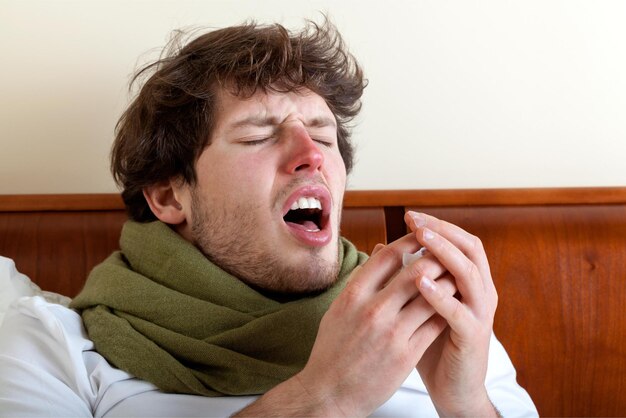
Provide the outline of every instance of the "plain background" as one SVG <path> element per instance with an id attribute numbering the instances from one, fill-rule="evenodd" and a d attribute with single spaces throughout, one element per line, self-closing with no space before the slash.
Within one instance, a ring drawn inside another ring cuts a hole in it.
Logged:
<path id="1" fill-rule="evenodd" d="M 27 193 L 93 193 L 117 191 L 107 166 L 114 125 L 130 99 L 128 81 L 135 68 L 157 57 L 173 29 L 222 27 L 254 18 L 260 22 L 280 22 L 291 28 L 300 27 L 305 17 L 320 21 L 320 12 L 326 12 L 339 28 L 370 79 L 353 137 L 357 147 L 357 163 L 348 183 L 350 189 L 420 189 L 517 187 L 626 186 L 626 1 L 595 0 L 455 1 L 313 1 L 309 0 L 191 1 L 89 0 L 60 1 L 0 0 L 0 194 Z"/>

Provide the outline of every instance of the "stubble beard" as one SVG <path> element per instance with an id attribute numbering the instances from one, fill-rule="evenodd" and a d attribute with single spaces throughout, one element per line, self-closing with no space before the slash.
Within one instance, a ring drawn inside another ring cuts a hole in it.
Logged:
<path id="1" fill-rule="evenodd" d="M 191 232 L 194 243 L 210 261 L 254 288 L 280 294 L 304 295 L 318 293 L 332 286 L 337 280 L 341 262 L 336 258 L 331 261 L 324 259 L 318 247 L 311 247 L 305 261 L 299 263 L 289 262 L 284 255 L 279 254 L 272 242 L 265 242 L 254 234 L 258 229 L 258 222 L 253 215 L 252 206 L 239 205 L 229 210 L 223 207 L 219 211 L 211 210 L 194 189 L 191 194 L 193 218 Z M 338 255 L 339 237 L 336 242 Z"/>

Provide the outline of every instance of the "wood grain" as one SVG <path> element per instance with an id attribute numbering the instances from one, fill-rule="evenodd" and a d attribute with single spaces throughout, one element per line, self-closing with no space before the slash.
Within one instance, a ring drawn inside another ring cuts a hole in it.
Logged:
<path id="1" fill-rule="evenodd" d="M 40 194 L 38 195 L 0 195 L 0 212 L 16 212 L 39 211 L 70 211 L 113 210 L 124 210 L 124 204 L 119 194 Z"/>
<path id="2" fill-rule="evenodd" d="M 599 188 L 531 188 L 509 189 L 468 189 L 446 190 L 350 190 L 345 192 L 344 207 L 419 206 L 480 206 L 519 205 L 608 204 L 626 204 L 626 187 L 601 187 Z M 119 194 L 43 194 L 41 195 L 0 195 L 0 212 L 21 211 L 123 210 L 124 206 Z"/>
<path id="3" fill-rule="evenodd" d="M 344 206 L 352 207 L 367 206 L 474 206 L 541 205 L 588 204 L 626 204 L 626 187 L 598 187 L 596 188 L 531 188 L 509 189 L 468 189 L 446 190 L 394 190 L 350 191 L 346 192 Z"/>
<path id="4" fill-rule="evenodd" d="M 387 243 L 384 208 L 379 207 L 375 208 L 345 208 L 343 212 L 341 228 L 341 234 L 348 239 L 360 250 L 370 254 L 374 248 L 378 243 Z"/>
<path id="5" fill-rule="evenodd" d="M 15 261 L 17 269 L 28 276 L 43 289 L 73 297 L 80 291 L 87 276 L 93 267 L 117 249 L 121 227 L 126 218 L 125 211 L 92 211 L 88 212 L 48 212 L 2 213 L 0 219 L 0 255 L 11 258 Z"/>

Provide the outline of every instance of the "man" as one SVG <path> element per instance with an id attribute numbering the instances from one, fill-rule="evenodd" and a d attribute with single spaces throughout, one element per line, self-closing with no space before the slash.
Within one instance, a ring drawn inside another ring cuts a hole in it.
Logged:
<path id="1" fill-rule="evenodd" d="M 532 402 L 515 381 L 514 368 L 491 332 L 497 297 L 480 241 L 459 228 L 423 214 L 407 213 L 406 222 L 414 232 L 386 246 L 378 245 L 369 260 L 339 235 L 342 201 L 352 156 L 348 124 L 358 112 L 365 82 L 361 70 L 330 23 L 292 34 L 280 26 L 243 25 L 204 34 L 141 71 L 138 76 L 153 72 L 119 122 L 112 157 L 112 170 L 133 221 L 124 226 L 119 251 L 93 270 L 83 290 L 70 305 L 79 313 L 34 299 L 21 302 L 3 329 L 13 337 L 0 347 L 0 406 L 11 415 L 186 416 L 309 416 L 426 415 L 469 416 L 536 415 Z M 402 268 L 402 254 L 414 253 L 423 246 L 426 254 Z"/>

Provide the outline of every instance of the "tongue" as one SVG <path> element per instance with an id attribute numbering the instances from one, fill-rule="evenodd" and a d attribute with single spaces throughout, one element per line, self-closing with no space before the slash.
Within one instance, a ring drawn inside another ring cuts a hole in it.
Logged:
<path id="1" fill-rule="evenodd" d="M 308 220 L 304 220 L 304 221 L 297 223 L 291 222 L 287 222 L 289 223 L 300 228 L 301 229 L 308 231 L 316 231 L 320 230 L 316 223 Z"/>
<path id="2" fill-rule="evenodd" d="M 310 231 L 313 230 L 319 230 L 318 226 L 314 223 L 314 222 L 306 220 L 308 221 L 304 221 L 302 224 L 305 228 L 305 229 Z"/>

